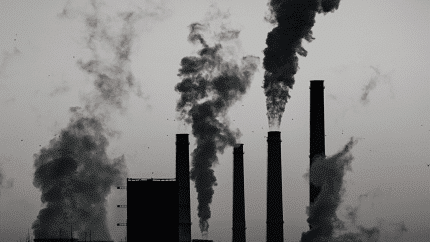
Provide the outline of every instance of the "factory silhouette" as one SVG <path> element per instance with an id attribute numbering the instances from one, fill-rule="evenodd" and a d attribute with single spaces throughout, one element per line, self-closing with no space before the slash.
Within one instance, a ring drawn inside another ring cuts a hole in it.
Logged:
<path id="1" fill-rule="evenodd" d="M 127 224 L 117 224 L 127 226 L 127 241 L 142 241 L 142 234 L 147 238 L 153 238 L 159 241 L 172 241 L 189 242 L 209 241 L 213 240 L 191 239 L 190 180 L 189 144 L 188 134 L 176 134 L 176 178 L 169 179 L 145 178 L 127 178 Z M 267 191 L 266 242 L 284 242 L 282 194 L 282 180 L 281 131 L 269 131 L 267 138 L 268 151 L 267 158 Z M 233 150 L 233 182 L 232 187 L 233 191 L 232 242 L 246 242 L 246 229 L 244 183 L 244 144 L 236 144 Z M 324 103 L 324 86 L 321 80 L 310 81 L 310 165 L 311 167 L 315 156 L 321 156 L 325 158 Z M 321 188 L 310 183 L 310 204 L 315 203 Z M 141 198 L 141 194 L 146 194 L 148 198 Z"/>
<path id="2" fill-rule="evenodd" d="M 151 178 L 127 178 L 127 186 L 117 187 L 119 189 L 127 189 L 127 205 L 117 205 L 127 208 L 127 223 L 118 223 L 117 226 L 126 226 L 127 232 L 126 241 L 149 241 L 142 238 L 152 238 L 158 241 L 197 242 L 204 241 L 209 242 L 213 240 L 191 239 L 191 232 L 190 183 L 189 133 L 176 134 L 176 178 L 165 179 Z M 267 179 L 266 242 L 284 242 L 283 222 L 282 181 L 281 131 L 269 131 L 267 138 Z M 246 212 L 244 188 L 244 144 L 236 144 L 233 150 L 233 181 L 232 242 L 246 242 Z M 322 80 L 310 81 L 310 153 L 309 158 L 311 167 L 316 155 L 325 158 L 324 104 L 324 86 Z M 91 232 L 85 235 L 84 240 L 75 238 L 70 227 L 70 232 L 59 230 L 57 238 L 40 238 L 32 240 L 36 242 L 64 242 L 68 241 L 79 242 L 83 241 L 102 242 L 97 240 L 92 240 Z M 314 203 L 321 191 L 320 187 L 315 186 L 309 181 L 310 191 L 310 204 Z M 31 241 L 28 235 L 27 242 Z M 147 196 L 142 198 L 142 193 Z"/>

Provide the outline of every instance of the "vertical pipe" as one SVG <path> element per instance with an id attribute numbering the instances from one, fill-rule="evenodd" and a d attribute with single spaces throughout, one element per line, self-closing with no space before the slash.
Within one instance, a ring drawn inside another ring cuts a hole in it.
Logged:
<path id="1" fill-rule="evenodd" d="M 176 178 L 178 183 L 179 215 L 179 242 L 191 242 L 191 221 L 190 198 L 190 189 L 189 166 L 189 147 L 188 134 L 176 134 Z"/>
<path id="2" fill-rule="evenodd" d="M 233 150 L 233 157 L 234 155 L 233 164 L 233 225 L 232 231 L 233 229 L 232 242 L 246 242 L 246 235 L 245 210 L 244 187 L 244 179 L 243 150 L 243 144 L 237 144 Z"/>
<path id="3" fill-rule="evenodd" d="M 314 161 L 315 156 L 318 155 L 325 157 L 325 140 L 324 117 L 324 85 L 323 80 L 311 80 L 310 83 L 310 156 L 309 154 L 310 162 L 310 168 Z M 312 205 L 316 200 L 318 196 L 321 191 L 321 187 L 314 186 L 310 181 L 310 205 Z"/>
<path id="4" fill-rule="evenodd" d="M 281 157 L 281 131 L 269 131 L 267 140 L 268 144 L 268 157 L 267 164 L 268 162 L 267 179 L 267 217 L 266 224 L 267 222 L 266 239 L 267 242 L 284 242 L 283 233 L 283 222 L 282 189 L 282 180 Z"/>

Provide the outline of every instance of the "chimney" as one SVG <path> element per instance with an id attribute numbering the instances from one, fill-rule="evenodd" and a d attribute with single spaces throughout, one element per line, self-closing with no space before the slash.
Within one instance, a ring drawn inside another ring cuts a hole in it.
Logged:
<path id="1" fill-rule="evenodd" d="M 243 151 L 243 144 L 238 144 L 234 147 L 233 152 L 234 159 L 233 162 L 233 223 L 233 229 L 232 242 L 246 242 L 246 236 L 245 229 L 246 231 L 245 218 L 245 211 L 244 188 L 244 180 Z"/>
<path id="2" fill-rule="evenodd" d="M 325 141 L 324 118 L 324 85 L 323 80 L 311 80 L 310 83 L 310 156 L 309 154 L 310 162 L 310 168 L 312 165 L 315 155 L 322 155 L 325 159 Z M 313 204 L 316 200 L 322 188 L 314 186 L 310 181 L 310 204 Z"/>
<path id="3" fill-rule="evenodd" d="M 188 134 L 176 134 L 176 179 L 178 183 L 179 205 L 179 242 L 191 242 L 191 222 L 190 199 L 190 189 L 189 166 L 189 147 Z"/>
<path id="4" fill-rule="evenodd" d="M 268 144 L 268 155 L 267 186 L 267 217 L 266 221 L 267 225 L 266 234 L 266 242 L 284 242 L 283 233 L 283 222 L 282 189 L 282 180 L 281 157 L 281 141 L 280 137 L 281 133 L 280 131 L 269 131 L 267 140 Z"/>

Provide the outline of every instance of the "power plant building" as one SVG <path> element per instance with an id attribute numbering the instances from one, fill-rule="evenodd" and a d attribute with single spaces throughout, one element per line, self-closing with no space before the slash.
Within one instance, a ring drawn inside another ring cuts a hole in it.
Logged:
<path id="1" fill-rule="evenodd" d="M 176 179 L 153 179 L 127 178 L 127 241 L 138 242 L 149 241 L 155 238 L 159 241 L 178 241 L 178 184 Z"/>

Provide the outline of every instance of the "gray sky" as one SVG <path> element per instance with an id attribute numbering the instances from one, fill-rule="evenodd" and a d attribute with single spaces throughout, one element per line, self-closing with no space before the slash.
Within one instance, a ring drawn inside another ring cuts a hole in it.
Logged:
<path id="1" fill-rule="evenodd" d="M 325 94 L 326 154 L 331 155 L 342 149 L 351 136 L 362 138 L 352 150 L 352 170 L 346 176 L 346 194 L 338 215 L 344 214 L 346 205 L 358 205 L 360 194 L 375 193 L 380 195 L 362 202 L 361 223 L 369 227 L 377 223 L 377 217 L 393 223 L 403 221 L 408 229 L 401 241 L 428 241 L 430 219 L 430 168 L 425 164 L 430 164 L 430 118 L 429 109 L 430 49 L 427 44 L 430 37 L 430 1 L 371 0 L 353 1 L 342 0 L 336 12 L 318 16 L 312 30 L 316 39 L 310 43 L 304 42 L 308 57 L 299 57 L 299 69 L 295 77 L 296 81 L 281 122 L 282 139 L 284 226 L 285 241 L 299 241 L 302 232 L 308 229 L 305 210 L 309 200 L 308 183 L 303 177 L 309 166 L 309 80 L 325 80 Z M 267 10 L 266 1 L 200 1 L 182 0 L 162 2 L 159 17 L 142 19 L 136 26 L 136 37 L 130 58 L 132 71 L 142 88 L 143 94 L 141 98 L 132 94 L 125 114 L 113 116 L 112 126 L 122 134 L 110 141 L 109 154 L 114 158 L 124 153 L 130 177 L 174 177 L 175 134 L 184 131 L 175 119 L 175 109 L 179 94 L 174 91 L 181 59 L 194 54 L 199 47 L 187 42 L 189 24 L 202 20 L 210 5 L 216 2 L 221 9 L 230 11 L 232 25 L 241 29 L 240 38 L 244 55 L 260 56 L 260 66 L 246 95 L 229 110 L 231 128 L 239 128 L 243 134 L 239 142 L 244 143 L 245 183 L 245 197 L 248 241 L 262 241 L 265 237 L 267 146 L 265 136 L 268 130 L 265 101 L 262 85 L 264 70 L 261 66 L 267 33 L 274 27 L 263 20 Z M 84 42 L 85 33 L 82 19 L 78 17 L 70 19 L 58 17 L 66 5 L 76 9 L 86 8 L 83 1 L 67 5 L 65 1 L 17 1 L 5 0 L 0 2 L 0 143 L 0 164 L 6 179 L 14 179 L 13 188 L 0 188 L 0 241 L 15 240 L 24 235 L 36 218 L 41 207 L 40 192 L 33 185 L 33 156 L 67 125 L 70 117 L 69 107 L 82 105 L 81 97 L 94 89 L 90 77 L 77 66 L 76 60 L 89 55 Z M 209 235 L 215 241 L 231 241 L 232 213 L 232 148 L 227 148 L 214 169 L 218 184 L 212 202 Z M 114 239 L 119 240 L 125 236 L 125 228 L 116 226 L 116 222 L 126 222 L 125 210 L 116 209 L 116 204 L 126 203 L 124 190 L 114 190 L 109 199 L 109 228 Z M 200 238 L 197 213 L 197 194 L 191 181 L 192 238 Z M 131 1 L 145 10 L 150 6 L 146 1 Z M 190 134 L 190 151 L 196 147 L 189 127 L 185 130 Z M 361 100 L 367 90 L 366 101 Z"/>

